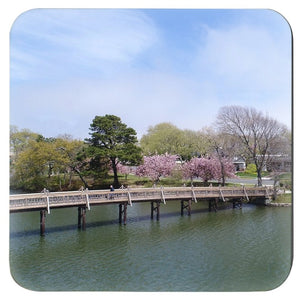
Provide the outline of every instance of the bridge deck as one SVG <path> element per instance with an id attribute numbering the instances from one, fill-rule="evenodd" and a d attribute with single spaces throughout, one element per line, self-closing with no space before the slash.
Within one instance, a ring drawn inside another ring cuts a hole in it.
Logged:
<path id="1" fill-rule="evenodd" d="M 271 189 L 264 187 L 253 187 L 251 188 L 239 187 L 173 187 L 171 188 L 145 188 L 123 189 L 116 190 L 112 192 L 108 190 L 86 190 L 66 192 L 41 193 L 25 194 L 10 195 L 10 212 L 17 212 L 47 209 L 49 211 L 55 208 L 72 207 L 85 206 L 89 208 L 93 205 L 118 204 L 127 203 L 131 205 L 136 202 L 147 202 L 160 201 L 162 202 L 178 200 L 188 200 L 192 199 L 194 202 L 218 198 L 227 201 L 244 197 L 248 200 L 252 198 L 269 198 L 272 193 Z"/>

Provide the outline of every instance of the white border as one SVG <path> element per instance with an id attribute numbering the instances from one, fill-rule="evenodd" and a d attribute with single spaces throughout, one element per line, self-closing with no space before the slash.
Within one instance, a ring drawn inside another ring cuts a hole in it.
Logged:
<path id="1" fill-rule="evenodd" d="M 14 20 L 23 12 L 35 8 L 270 8 L 282 14 L 287 20 L 292 28 L 294 41 L 294 132 L 298 130 L 297 114 L 298 110 L 297 97 L 297 71 L 300 66 L 296 55 L 299 51 L 299 7 L 296 0 L 252 0 L 247 2 L 230 0 L 191 1 L 187 0 L 142 0 L 138 1 L 130 0 L 123 1 L 83 0 L 72 1 L 62 0 L 46 0 L 42 1 L 34 0 L 11 0 L 2 2 L 0 13 L 1 53 L 0 57 L 1 75 L 1 138 L 6 143 L 2 143 L 1 168 L 1 179 L 2 191 L 8 193 L 8 160 L 9 150 L 8 146 L 9 130 L 9 32 Z M 1 227 L 0 231 L 2 244 L 1 251 L 1 294 L 11 298 L 20 297 L 27 299 L 50 299 L 54 297 L 73 299 L 81 299 L 86 296 L 90 299 L 119 297 L 131 299 L 150 299 L 154 297 L 169 297 L 181 299 L 186 296 L 190 299 L 197 299 L 201 297 L 208 299 L 214 299 L 231 300 L 243 298 L 252 299 L 273 299 L 277 297 L 293 299 L 297 299 L 297 285 L 299 281 L 299 242 L 297 238 L 299 234 L 299 209 L 296 198 L 294 204 L 294 258 L 292 270 L 287 280 L 278 288 L 270 292 L 230 293 L 208 293 L 204 292 L 198 293 L 134 293 L 88 292 L 83 294 L 79 292 L 61 293 L 63 292 L 49 293 L 32 292 L 19 287 L 10 276 L 8 255 L 9 243 L 8 227 L 9 219 L 7 198 L 2 194 L 2 204 L 0 212 Z M 294 156 L 294 183 L 297 183 L 297 156 Z M 299 147 L 296 134 L 294 133 L 294 153 L 299 153 Z M 295 184 L 294 190 L 297 199 L 299 190 Z"/>

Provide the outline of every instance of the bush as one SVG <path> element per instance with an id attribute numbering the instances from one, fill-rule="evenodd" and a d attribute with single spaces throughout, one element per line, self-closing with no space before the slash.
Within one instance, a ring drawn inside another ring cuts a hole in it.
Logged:
<path id="1" fill-rule="evenodd" d="M 252 175 L 256 175 L 257 173 L 257 169 L 255 165 L 256 164 L 248 164 L 246 169 L 244 173 L 247 174 Z"/>

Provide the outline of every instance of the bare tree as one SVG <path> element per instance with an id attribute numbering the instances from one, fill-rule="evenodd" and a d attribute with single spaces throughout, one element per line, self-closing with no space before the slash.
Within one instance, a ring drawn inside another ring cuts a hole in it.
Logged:
<path id="1" fill-rule="evenodd" d="M 215 156 L 219 161 L 221 169 L 221 182 L 222 186 L 225 186 L 225 181 L 226 177 L 225 166 L 229 159 L 233 161 L 234 156 L 238 154 L 237 149 L 238 151 L 238 145 L 236 137 L 226 134 L 218 132 L 211 127 L 209 128 L 205 128 L 206 138 L 209 144 L 211 154 Z"/>
<path id="2" fill-rule="evenodd" d="M 282 144 L 282 137 L 286 135 L 287 129 L 284 125 L 266 115 L 264 115 L 253 108 L 250 108 L 238 106 L 225 106 L 220 109 L 217 119 L 217 124 L 219 129 L 222 133 L 237 137 L 240 142 L 244 152 L 255 165 L 257 170 L 258 185 L 262 186 L 262 171 L 269 157 L 280 152 L 281 147 L 278 146 Z"/>

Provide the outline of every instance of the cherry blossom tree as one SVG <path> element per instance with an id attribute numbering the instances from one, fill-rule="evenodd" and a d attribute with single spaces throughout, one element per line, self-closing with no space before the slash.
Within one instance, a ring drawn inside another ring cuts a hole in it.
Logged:
<path id="1" fill-rule="evenodd" d="M 127 178 L 128 174 L 133 173 L 134 173 L 134 167 L 126 165 L 123 165 L 123 164 L 119 162 L 117 166 L 117 169 L 118 173 L 125 175 L 125 180 L 127 180 Z"/>
<path id="2" fill-rule="evenodd" d="M 159 181 L 161 177 L 170 176 L 176 165 L 176 161 L 179 157 L 176 155 L 172 155 L 166 153 L 166 154 L 162 155 L 144 156 L 143 160 L 143 164 L 139 166 L 138 167 L 136 171 L 136 175 L 141 176 L 150 177 L 153 182 L 155 183 L 159 182 Z"/>
<path id="3" fill-rule="evenodd" d="M 127 165 L 122 164 L 117 158 L 116 163 L 116 167 L 118 175 L 119 174 L 125 175 L 125 180 L 127 180 L 127 178 L 128 174 L 133 173 L 135 172 L 134 167 Z M 111 162 L 109 165 L 109 171 L 112 172 L 113 172 L 113 168 Z"/>
<path id="4" fill-rule="evenodd" d="M 203 158 L 205 157 L 200 158 L 194 157 L 189 161 L 185 163 L 182 167 L 183 173 L 184 178 L 189 178 L 192 182 L 194 178 L 201 178 L 206 184 L 210 180 L 217 179 L 215 180 L 220 180 L 224 177 L 234 177 L 234 166 L 231 161 L 225 158 L 222 158 L 222 164 L 219 159 L 215 157 L 207 158 Z"/>
<path id="5" fill-rule="evenodd" d="M 236 177 L 235 172 L 235 167 L 233 164 L 231 159 L 226 157 L 222 157 L 218 156 L 219 157 L 213 157 L 212 161 L 214 161 L 215 169 L 215 177 L 214 179 L 220 180 L 223 186 L 225 185 L 225 179 L 228 178 L 234 178 Z"/>

